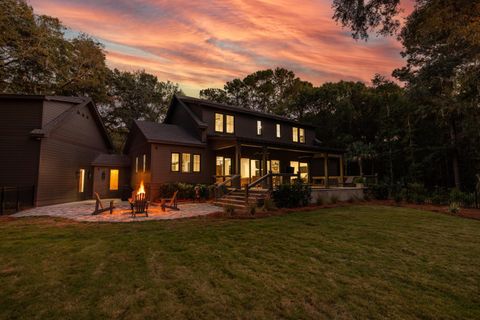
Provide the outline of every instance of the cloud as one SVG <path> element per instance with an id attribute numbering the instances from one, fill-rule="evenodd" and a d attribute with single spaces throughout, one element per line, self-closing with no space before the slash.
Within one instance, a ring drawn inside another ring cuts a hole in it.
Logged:
<path id="1" fill-rule="evenodd" d="M 368 43 L 353 40 L 350 35 L 332 20 L 331 0 L 304 1 L 286 0 L 214 0 L 198 2 L 183 0 L 170 1 L 160 0 L 29 0 L 36 12 L 59 17 L 71 30 L 87 33 L 103 42 L 106 47 L 108 64 L 114 67 L 131 70 L 144 69 L 157 75 L 160 79 L 178 82 L 192 92 L 208 87 L 222 87 L 225 81 L 244 76 L 259 69 L 279 67 L 286 67 L 296 72 L 298 76 L 317 85 L 327 81 L 336 81 L 341 79 L 369 81 L 375 73 L 389 75 L 393 69 L 404 64 L 399 54 L 401 47 L 394 38 L 372 38 Z M 412 9 L 410 0 L 405 7 L 408 11 Z"/>

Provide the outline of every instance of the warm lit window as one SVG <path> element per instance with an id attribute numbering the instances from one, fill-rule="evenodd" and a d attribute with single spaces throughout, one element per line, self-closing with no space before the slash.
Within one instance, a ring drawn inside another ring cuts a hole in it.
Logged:
<path id="1" fill-rule="evenodd" d="M 80 169 L 79 172 L 79 179 L 78 190 L 81 194 L 82 193 L 84 192 L 85 180 L 85 169 Z"/>
<path id="2" fill-rule="evenodd" d="M 305 132 L 303 128 L 300 128 L 299 131 L 299 142 L 301 143 L 305 143 Z"/>
<path id="3" fill-rule="evenodd" d="M 229 133 L 234 133 L 234 116 L 230 115 L 226 115 L 226 132 Z"/>
<path id="4" fill-rule="evenodd" d="M 216 159 L 216 175 L 219 176 L 223 176 L 224 174 L 224 169 L 223 171 L 224 165 L 224 158 L 220 156 L 217 156 Z"/>
<path id="5" fill-rule="evenodd" d="M 111 169 L 110 172 L 110 190 L 115 191 L 113 190 L 118 190 L 119 178 L 119 170 L 117 169 Z"/>
<path id="6" fill-rule="evenodd" d="M 223 114 L 215 113 L 215 131 L 218 132 L 223 132 L 224 124 L 224 116 Z"/>
<path id="7" fill-rule="evenodd" d="M 182 153 L 182 172 L 186 173 L 190 172 L 191 162 L 191 154 L 187 153 Z"/>
<path id="8" fill-rule="evenodd" d="M 257 120 L 257 135 L 262 135 L 262 122 L 259 120 Z"/>
<path id="9" fill-rule="evenodd" d="M 298 129 L 297 127 L 293 127 L 292 130 L 292 138 L 293 142 L 298 142 Z"/>
<path id="10" fill-rule="evenodd" d="M 135 172 L 138 173 L 139 165 L 139 159 L 137 156 L 135 159 Z"/>
<path id="11" fill-rule="evenodd" d="M 281 128 L 280 124 L 276 124 L 276 136 L 277 138 L 281 138 Z"/>
<path id="12" fill-rule="evenodd" d="M 179 153 L 172 153 L 171 156 L 171 171 L 178 172 L 179 170 Z"/>
<path id="13" fill-rule="evenodd" d="M 145 153 L 143 156 L 143 172 L 146 172 L 146 157 L 147 157 Z"/>
<path id="14" fill-rule="evenodd" d="M 193 172 L 200 172 L 201 168 L 201 156 L 198 154 L 194 154 L 193 157 Z"/>

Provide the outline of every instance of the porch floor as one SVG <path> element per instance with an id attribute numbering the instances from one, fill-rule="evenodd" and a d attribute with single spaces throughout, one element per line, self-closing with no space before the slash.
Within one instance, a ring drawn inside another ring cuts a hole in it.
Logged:
<path id="1" fill-rule="evenodd" d="M 121 201 L 118 199 L 113 199 L 115 208 L 112 214 L 105 212 L 98 215 L 92 215 L 95 205 L 95 200 L 88 200 L 34 208 L 22 211 L 12 215 L 14 217 L 47 216 L 63 218 L 86 222 L 131 222 L 138 221 L 161 220 L 177 219 L 201 216 L 220 211 L 220 208 L 209 203 L 178 203 L 179 211 L 167 209 L 164 213 L 159 206 L 151 205 L 148 211 L 148 218 L 143 214 L 139 214 L 135 219 L 131 215 L 130 204 L 126 201 Z M 107 203 L 112 199 L 104 199 L 102 203 Z"/>

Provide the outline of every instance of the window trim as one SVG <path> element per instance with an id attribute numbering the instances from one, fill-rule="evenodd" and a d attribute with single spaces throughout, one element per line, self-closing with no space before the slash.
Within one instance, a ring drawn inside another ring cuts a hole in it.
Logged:
<path id="1" fill-rule="evenodd" d="M 143 170 L 144 174 L 146 172 L 146 168 L 147 156 L 146 154 L 143 154 Z"/>
<path id="2" fill-rule="evenodd" d="M 195 173 L 200 173 L 201 171 L 201 155 L 199 154 L 193 154 L 192 157 L 192 172 Z M 195 157 L 198 156 L 199 161 L 199 165 L 198 170 L 195 170 Z"/>
<path id="3" fill-rule="evenodd" d="M 170 163 L 170 171 L 173 172 L 180 172 L 181 164 L 181 162 L 180 153 L 176 152 L 171 152 Z M 178 168 L 177 170 L 173 170 L 173 156 L 174 154 L 178 156 Z"/>
<path id="4" fill-rule="evenodd" d="M 85 191 L 85 182 L 86 170 L 82 168 L 80 168 L 79 171 L 78 191 L 80 193 L 84 193 Z"/>
<path id="5" fill-rule="evenodd" d="M 139 165 L 139 157 L 137 157 L 139 156 L 135 157 L 135 173 L 138 173 Z"/>
<path id="6" fill-rule="evenodd" d="M 281 125 L 280 123 L 276 123 L 275 129 L 276 127 L 276 134 L 275 132 L 276 138 L 280 139 L 281 137 Z"/>
<path id="7" fill-rule="evenodd" d="M 299 143 L 305 144 L 306 142 L 305 129 L 303 128 L 299 128 L 298 131 L 298 139 Z M 302 141 L 301 137 L 302 139 L 302 134 L 301 134 L 303 131 L 303 141 Z"/>
<path id="8" fill-rule="evenodd" d="M 223 113 L 219 113 L 215 112 L 214 115 L 214 131 L 218 133 L 222 133 L 225 132 L 225 115 Z M 221 130 L 217 130 L 217 115 L 220 115 L 221 117 Z"/>

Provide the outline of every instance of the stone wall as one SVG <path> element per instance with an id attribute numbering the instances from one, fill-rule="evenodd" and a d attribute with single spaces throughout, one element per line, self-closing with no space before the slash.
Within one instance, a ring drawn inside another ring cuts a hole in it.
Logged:
<path id="1" fill-rule="evenodd" d="M 323 203 L 325 204 L 329 203 L 332 197 L 336 197 L 338 201 L 347 201 L 351 199 L 364 199 L 364 188 L 357 188 L 353 187 L 349 188 L 348 187 L 342 188 L 314 188 L 313 186 L 311 196 L 311 204 L 317 204 L 320 197 Z"/>

